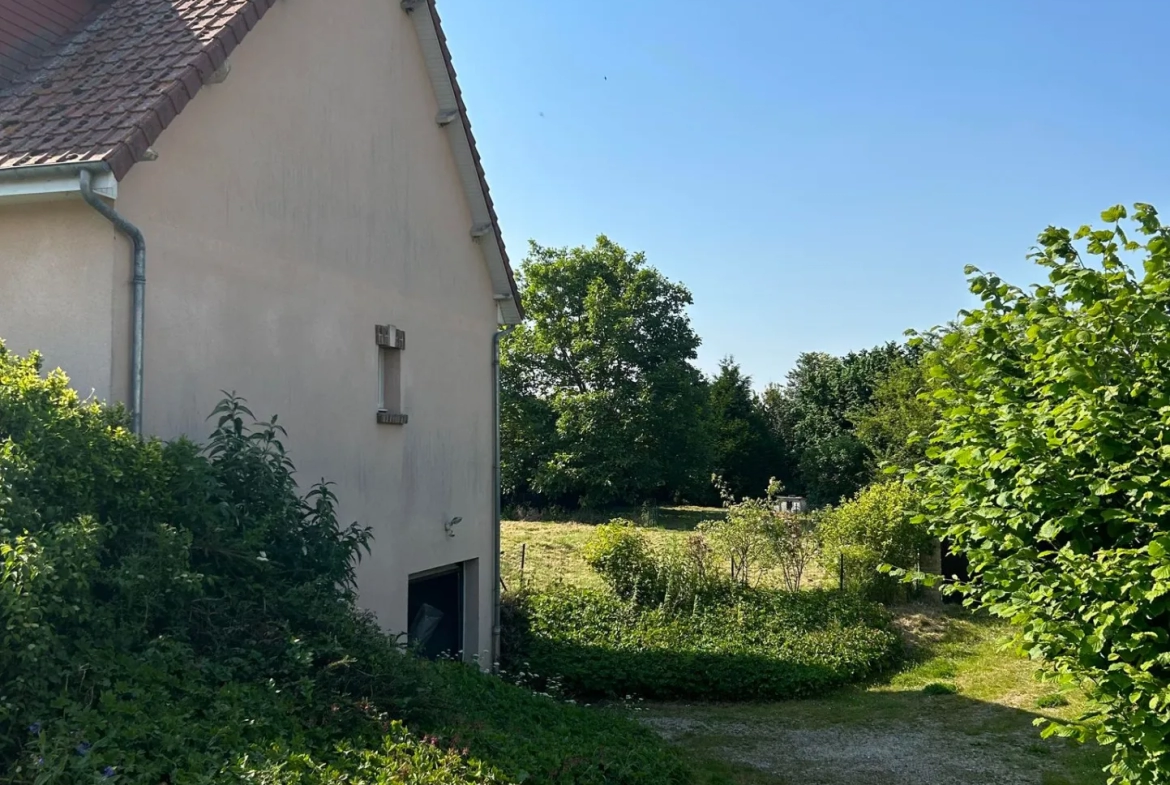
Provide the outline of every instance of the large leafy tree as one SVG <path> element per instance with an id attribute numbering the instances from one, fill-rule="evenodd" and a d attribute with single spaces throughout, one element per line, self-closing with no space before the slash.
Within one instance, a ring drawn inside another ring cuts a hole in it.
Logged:
<path id="1" fill-rule="evenodd" d="M 504 477 L 513 490 L 537 494 L 547 500 L 596 505 L 669 498 L 690 494 L 701 488 L 709 465 L 704 380 L 692 363 L 700 342 L 685 310 L 692 301 L 689 291 L 648 265 L 643 254 L 629 252 L 602 235 L 593 247 L 549 248 L 533 243 L 519 273 L 521 292 L 528 320 L 502 341 Z"/>
<path id="2" fill-rule="evenodd" d="M 772 429 L 785 450 L 789 476 L 780 475 L 787 485 L 805 493 L 814 504 L 833 503 L 854 494 L 873 477 L 871 454 L 857 435 L 850 414 L 868 405 L 879 382 L 893 368 L 909 359 L 916 351 L 892 342 L 874 348 L 837 357 L 823 353 L 803 353 L 783 385 L 772 385 L 764 393 L 764 404 Z"/>
<path id="3" fill-rule="evenodd" d="M 870 453 L 879 468 L 886 465 L 907 469 L 914 467 L 925 457 L 926 441 L 933 431 L 936 419 L 933 407 L 922 397 L 927 386 L 922 363 L 912 360 L 905 360 L 896 364 L 879 380 L 867 405 L 862 406 L 850 413 L 858 440 Z"/>
<path id="4" fill-rule="evenodd" d="M 708 392 L 711 426 L 713 471 L 722 478 L 729 491 L 738 498 L 757 496 L 763 493 L 777 469 L 778 457 L 759 398 L 752 389 L 750 376 L 746 376 L 731 357 L 721 360 L 719 373 L 710 381 Z"/>
<path id="5" fill-rule="evenodd" d="M 1052 672 L 1086 686 L 1102 711 L 1094 723 L 1050 727 L 1047 731 L 1092 735 L 1114 748 L 1111 783 L 1151 785 L 1170 781 L 1170 447 L 1170 228 L 1161 224 L 1152 206 L 1135 206 L 1136 241 L 1129 240 L 1121 223 L 1127 212 L 1119 206 L 1102 213 L 1109 227 L 1075 232 L 1051 227 L 1041 234 L 1034 260 L 1048 269 L 1048 282 L 1025 291 L 970 267 L 970 287 L 983 304 L 966 316 L 963 328 L 941 337 L 947 352 L 929 355 L 928 368 L 940 417 L 924 466 L 909 475 L 926 500 L 923 520 L 934 535 L 947 538 L 969 557 L 972 579 L 958 588 L 969 600 L 1019 624 L 1032 655 L 1047 662 Z M 1141 256 L 1136 270 L 1122 259 Z"/>

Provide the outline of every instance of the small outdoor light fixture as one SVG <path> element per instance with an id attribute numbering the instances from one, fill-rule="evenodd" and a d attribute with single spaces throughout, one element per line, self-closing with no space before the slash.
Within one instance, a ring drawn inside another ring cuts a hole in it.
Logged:
<path id="1" fill-rule="evenodd" d="M 455 532 L 454 527 L 462 522 L 462 517 L 457 516 L 444 523 L 444 527 L 449 537 L 455 537 Z"/>

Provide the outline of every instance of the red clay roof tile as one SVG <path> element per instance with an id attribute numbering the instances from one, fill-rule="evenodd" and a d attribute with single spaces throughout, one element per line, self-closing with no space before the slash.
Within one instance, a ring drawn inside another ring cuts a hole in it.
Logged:
<path id="1" fill-rule="evenodd" d="M 0 169 L 63 162 L 106 163 L 120 179 L 221 65 L 247 31 L 253 28 L 275 0 L 113 0 L 83 19 L 81 25 L 0 91 Z M 7 18 L 0 18 L 0 36 L 21 34 Z"/>

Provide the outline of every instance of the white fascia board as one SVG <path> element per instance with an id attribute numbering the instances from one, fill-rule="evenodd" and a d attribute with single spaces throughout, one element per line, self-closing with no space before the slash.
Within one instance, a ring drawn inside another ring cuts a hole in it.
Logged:
<path id="1" fill-rule="evenodd" d="M 471 214 L 473 224 L 465 229 L 480 248 L 488 268 L 496 301 L 500 324 L 512 325 L 521 322 L 520 308 L 511 292 L 512 284 L 501 238 L 492 214 L 492 208 L 479 173 L 478 157 L 469 131 L 461 114 L 454 80 L 440 40 L 440 29 L 429 0 L 404 0 L 402 7 L 412 18 L 438 105 L 437 119 L 447 135 Z M 449 122 L 441 123 L 449 116 L 453 118 Z"/>
<path id="2" fill-rule="evenodd" d="M 9 204 L 73 198 L 81 198 L 78 173 L 56 169 L 38 174 L 34 166 L 20 176 L 0 177 L 0 204 Z M 118 182 L 111 172 L 101 172 L 95 174 L 93 181 L 94 191 L 105 198 L 112 200 L 117 198 Z"/>

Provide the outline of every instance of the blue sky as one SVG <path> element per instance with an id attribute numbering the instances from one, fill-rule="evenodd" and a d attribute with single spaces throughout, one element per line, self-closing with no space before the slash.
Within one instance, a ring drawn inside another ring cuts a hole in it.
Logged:
<path id="1" fill-rule="evenodd" d="M 703 341 L 698 364 L 707 372 L 732 353 L 759 386 L 782 380 L 799 352 L 859 349 L 946 321 L 970 303 L 962 270 L 970 262 L 1024 285 L 1038 276 L 1023 256 L 1044 226 L 1085 224 L 1114 202 L 1150 201 L 1170 215 L 1170 111 L 1165 102 L 1164 32 L 1170 22 L 1170 3 L 1142 0 L 1117 5 L 1079 0 L 626 0 L 618 3 L 572 0 L 440 0 L 439 4 L 510 253 L 518 264 L 531 237 L 544 245 L 587 245 L 601 232 L 632 250 L 645 250 L 651 263 L 693 292 L 692 321 Z"/>

